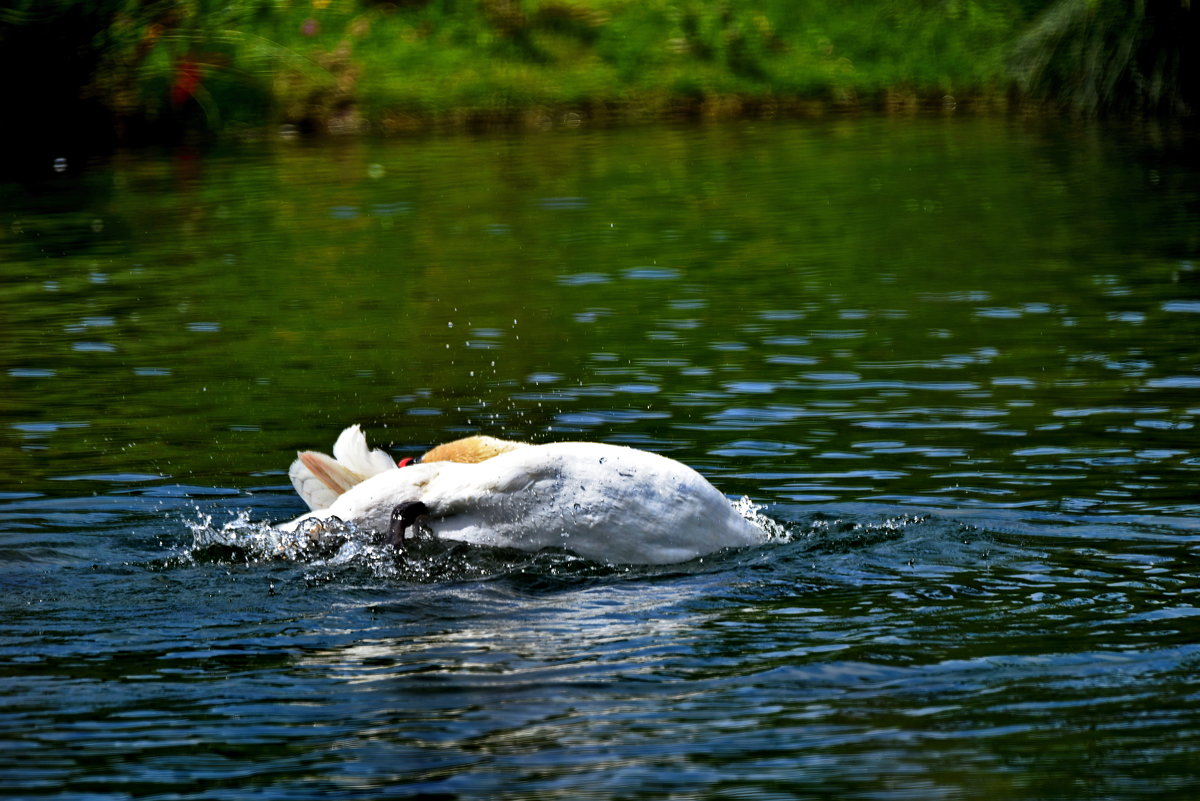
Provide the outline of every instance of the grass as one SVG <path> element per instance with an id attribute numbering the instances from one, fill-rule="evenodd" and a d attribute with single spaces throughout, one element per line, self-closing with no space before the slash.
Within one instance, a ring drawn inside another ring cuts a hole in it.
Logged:
<path id="1" fill-rule="evenodd" d="M 577 114 L 631 117 L 682 114 L 722 115 L 808 103 L 848 105 L 879 104 L 891 98 L 1002 97 L 1011 85 L 1003 54 L 1027 16 L 1016 0 L 901 0 L 834 4 L 805 0 L 414 0 L 392 4 L 345 0 L 243 0 L 232 3 L 205 3 L 135 6 L 143 11 L 126 16 L 126 37 L 110 52 L 97 83 L 129 126 L 223 128 L 278 123 L 329 130 L 392 129 L 446 122 L 524 121 L 539 124 Z M 199 70 L 199 81 L 184 98 L 178 82 L 184 62 Z"/>
<path id="2" fill-rule="evenodd" d="M 279 124 L 330 131 L 391 130 L 430 125 L 517 122 L 539 125 L 585 116 L 729 115 L 830 107 L 910 107 L 970 102 L 1005 103 L 1019 84 L 1032 95 L 1091 97 L 1126 92 L 1125 73 L 1104 73 L 1108 44 L 1135 48 L 1121 63 L 1148 63 L 1135 47 L 1162 40 L 1134 33 L 1117 36 L 1124 26 L 1194 18 L 1187 0 L 1138 0 L 1132 13 L 1124 0 L 848 0 L 839 4 L 819 0 L 394 0 L 21 0 L 0 15 L 0 67 L 53 79 L 58 61 L 40 55 L 38 35 L 73 40 L 77 51 L 93 51 L 87 65 L 57 79 L 56 88 L 83 83 L 83 96 L 106 108 L 128 138 L 160 138 L 190 130 L 233 131 Z M 1157 74 L 1186 75 L 1173 58 Z M 1090 21 L 1098 15 L 1109 21 L 1098 36 Z M 1188 97 L 1168 95 L 1178 112 Z M 1172 16 L 1145 10 L 1164 6 Z M 1163 98 L 1172 89 L 1155 84 Z"/>

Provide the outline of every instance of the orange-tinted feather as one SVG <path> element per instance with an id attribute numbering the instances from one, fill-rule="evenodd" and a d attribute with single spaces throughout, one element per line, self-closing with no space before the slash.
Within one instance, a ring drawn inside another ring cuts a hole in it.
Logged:
<path id="1" fill-rule="evenodd" d="M 525 447 L 526 443 L 507 441 L 487 436 L 472 436 L 436 446 L 421 457 L 421 462 L 432 462 L 445 461 L 465 463 L 476 463 L 485 461 L 497 455 Z"/>
<path id="2" fill-rule="evenodd" d="M 331 458 L 318 452 L 306 451 L 298 453 L 299 461 L 323 484 L 339 496 L 350 488 L 363 480 L 363 476 L 353 473 Z"/>

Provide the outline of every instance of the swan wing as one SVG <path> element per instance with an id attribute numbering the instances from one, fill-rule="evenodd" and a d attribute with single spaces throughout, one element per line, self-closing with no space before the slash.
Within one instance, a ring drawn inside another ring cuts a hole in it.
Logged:
<path id="1" fill-rule="evenodd" d="M 487 545 L 536 550 L 546 547 L 562 547 L 599 562 L 657 564 L 680 562 L 727 547 L 762 543 L 765 534 L 736 512 L 726 497 L 690 467 L 659 455 L 624 447 L 592 443 L 560 443 L 522 448 L 476 465 L 457 465 L 431 476 L 420 497 L 431 509 L 428 527 L 439 537 Z"/>

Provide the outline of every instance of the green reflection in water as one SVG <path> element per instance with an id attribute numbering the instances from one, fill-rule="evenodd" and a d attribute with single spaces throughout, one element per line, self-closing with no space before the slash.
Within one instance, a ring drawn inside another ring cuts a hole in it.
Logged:
<path id="1" fill-rule="evenodd" d="M 15 490 L 60 492 L 48 479 L 94 476 L 103 487 L 159 478 L 227 487 L 279 482 L 291 449 L 327 446 L 343 425 L 360 420 L 404 453 L 476 429 L 535 440 L 584 437 L 646 445 L 729 477 L 721 488 L 795 502 L 864 498 L 1050 504 L 1131 501 L 1176 509 L 1197 466 L 1190 444 L 1196 413 L 1197 173 L 1163 149 L 1136 147 L 1120 132 L 1030 129 L 1008 121 L 867 119 L 410 140 L 271 145 L 227 153 L 124 153 L 109 163 L 71 169 L 43 186 L 4 188 L 0 464 Z"/>

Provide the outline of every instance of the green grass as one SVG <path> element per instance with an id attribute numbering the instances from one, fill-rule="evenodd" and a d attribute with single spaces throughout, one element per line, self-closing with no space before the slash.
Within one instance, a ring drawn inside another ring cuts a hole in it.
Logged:
<path id="1" fill-rule="evenodd" d="M 573 112 L 600 115 L 728 114 L 813 101 L 843 105 L 877 104 L 897 95 L 919 98 L 1003 96 L 1011 82 L 1004 63 L 1005 48 L 1027 19 L 1016 0 L 922 0 L 830 3 L 807 0 L 411 0 L 394 4 L 343 0 L 243 0 L 231 3 L 173 4 L 170 14 L 155 5 L 130 5 L 124 38 L 113 46 L 97 81 L 119 113 L 144 126 L 158 124 L 216 129 L 287 122 L 315 129 L 392 129 L 439 122 L 551 121 Z M 171 98 L 184 59 L 199 65 L 201 81 L 183 101 Z"/>
<path id="2" fill-rule="evenodd" d="M 23 0 L 0 15 L 0 66 L 17 69 L 37 54 L 12 49 L 32 31 L 78 31 L 78 48 L 94 48 L 94 64 L 82 94 L 106 106 L 127 130 L 154 136 L 192 129 L 226 131 L 285 123 L 316 130 L 390 130 L 448 122 L 458 124 L 517 121 L 541 124 L 573 114 L 631 117 L 679 114 L 718 115 L 791 108 L 917 106 L 925 102 L 1004 101 L 1023 78 L 1030 91 L 1041 91 L 1030 76 L 1050 76 L 1071 87 L 1070 66 L 1041 57 L 1048 46 L 1070 53 L 1064 29 L 1045 23 L 1068 4 L 1078 21 L 1091 9 L 1120 8 L 1114 0 L 877 0 L 454 0 L 191 0 L 182 3 L 163 0 Z M 199 81 L 185 80 L 188 63 Z M 1117 26 L 1127 18 L 1110 9 Z"/>

